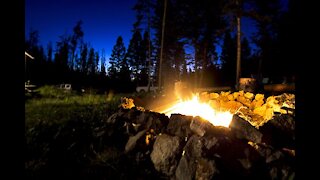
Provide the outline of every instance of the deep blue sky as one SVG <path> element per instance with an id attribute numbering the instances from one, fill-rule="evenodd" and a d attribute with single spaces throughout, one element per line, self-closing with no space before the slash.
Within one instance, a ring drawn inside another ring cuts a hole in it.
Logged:
<path id="1" fill-rule="evenodd" d="M 107 61 L 116 42 L 117 36 L 122 35 L 126 48 L 132 35 L 131 31 L 133 23 L 135 22 L 135 13 L 132 8 L 137 0 L 25 0 L 25 34 L 27 38 L 31 29 L 39 31 L 40 44 L 46 49 L 48 43 L 50 40 L 55 48 L 55 43 L 59 40 L 59 36 L 65 34 L 72 34 L 72 30 L 78 20 L 83 20 L 84 42 L 90 42 L 93 48 L 101 53 L 104 48 Z M 249 39 L 255 31 L 252 24 L 247 19 L 242 19 L 242 30 L 245 36 Z M 218 54 L 220 54 L 221 48 L 217 47 Z"/>
<path id="2" fill-rule="evenodd" d="M 90 42 L 92 47 L 97 51 L 101 52 L 104 48 L 107 60 L 110 55 L 112 48 L 116 42 L 117 37 L 120 35 L 123 37 L 125 45 L 127 46 L 132 34 L 131 35 L 132 25 L 135 20 L 135 13 L 132 9 L 135 3 L 135 0 L 25 0 L 25 34 L 27 38 L 31 28 L 39 31 L 39 35 L 40 43 L 44 46 L 45 50 L 49 41 L 53 42 L 53 47 L 55 47 L 55 43 L 59 40 L 59 36 L 65 34 L 72 34 L 72 30 L 78 20 L 82 20 L 83 22 L 84 42 Z"/>

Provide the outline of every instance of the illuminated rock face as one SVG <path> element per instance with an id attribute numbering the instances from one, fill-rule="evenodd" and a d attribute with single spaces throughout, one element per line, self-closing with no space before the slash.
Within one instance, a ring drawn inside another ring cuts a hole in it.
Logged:
<path id="1" fill-rule="evenodd" d="M 190 99 L 181 99 L 170 107 L 159 111 L 161 113 L 165 113 L 168 117 L 172 114 L 181 114 L 194 117 L 199 116 L 215 125 L 228 127 L 232 119 L 232 115 L 235 114 L 246 120 L 252 125 L 258 128 L 273 118 L 277 113 L 294 115 L 295 107 L 295 95 L 284 93 L 280 95 L 267 97 L 263 94 L 254 94 L 250 92 L 240 91 L 231 93 L 229 90 L 228 92 L 212 93 L 203 92 L 199 94 L 194 94 Z"/>

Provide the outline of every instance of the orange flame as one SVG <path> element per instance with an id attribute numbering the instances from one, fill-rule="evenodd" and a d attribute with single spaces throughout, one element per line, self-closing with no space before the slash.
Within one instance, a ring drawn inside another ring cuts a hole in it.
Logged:
<path id="1" fill-rule="evenodd" d="M 231 124 L 233 114 L 227 111 L 223 112 L 219 112 L 213 109 L 209 104 L 205 103 L 201 103 L 198 98 L 198 96 L 193 95 L 193 97 L 191 100 L 183 101 L 182 100 L 171 107 L 161 112 L 169 116 L 172 114 L 180 114 L 190 116 L 194 116 L 192 117 L 198 116 L 202 117 L 202 118 L 207 120 L 215 126 L 220 126 L 229 127 L 230 122 Z"/>

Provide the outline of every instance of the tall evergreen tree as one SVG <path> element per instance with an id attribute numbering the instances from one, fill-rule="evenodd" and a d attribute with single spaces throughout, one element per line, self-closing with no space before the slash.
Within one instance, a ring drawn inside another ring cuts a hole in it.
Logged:
<path id="1" fill-rule="evenodd" d="M 53 53 L 53 49 L 52 44 L 50 41 L 47 46 L 47 64 L 46 71 L 48 75 L 47 76 L 47 83 L 50 84 L 54 82 L 54 70 Z"/>
<path id="2" fill-rule="evenodd" d="M 88 74 L 91 75 L 95 73 L 95 63 L 94 65 L 95 57 L 95 53 L 93 48 L 91 47 L 89 51 L 88 60 L 87 62 Z"/>
<path id="3" fill-rule="evenodd" d="M 94 67 L 93 68 L 94 74 L 98 74 L 99 69 L 98 64 L 99 66 L 100 57 L 98 52 L 95 52 L 94 61 Z"/>
<path id="4" fill-rule="evenodd" d="M 48 62 L 52 62 L 53 50 L 52 44 L 50 41 L 47 46 L 47 60 Z"/>
<path id="5" fill-rule="evenodd" d="M 100 61 L 101 59 L 100 64 L 100 73 L 103 77 L 106 76 L 106 63 L 105 65 L 106 62 L 105 51 L 106 50 L 102 49 L 101 57 Z"/>
<path id="6" fill-rule="evenodd" d="M 257 31 L 258 31 L 253 39 L 255 44 L 258 46 L 259 54 L 259 72 L 260 78 L 265 77 L 270 77 L 275 73 L 271 71 L 276 64 L 275 59 L 276 59 L 275 55 L 276 49 L 274 49 L 276 40 L 277 38 L 277 34 L 275 30 L 276 25 L 279 21 L 279 18 L 281 14 L 279 0 L 260 0 L 255 2 L 255 7 L 256 11 L 255 18 L 257 25 Z"/>
<path id="7" fill-rule="evenodd" d="M 133 34 L 133 35 L 129 43 L 128 49 L 126 54 L 126 58 L 128 63 L 130 66 L 132 73 L 134 79 L 138 79 L 138 76 L 141 72 L 145 65 L 145 50 L 142 48 L 144 48 L 142 45 L 142 37 L 140 31 L 141 30 L 136 30 Z"/>
<path id="8" fill-rule="evenodd" d="M 120 36 L 119 35 L 116 41 L 116 44 L 114 45 L 112 51 L 110 59 L 109 57 L 109 62 L 111 66 L 108 68 L 109 76 L 112 79 L 117 79 L 118 73 L 119 73 L 121 68 L 125 68 L 124 65 L 125 57 L 126 49 L 123 42 L 123 38 Z"/>
<path id="9" fill-rule="evenodd" d="M 290 0 L 288 4 L 284 4 L 288 8 L 286 12 L 285 10 L 281 16 L 280 16 L 278 25 L 276 30 L 277 34 L 277 38 L 275 46 L 276 51 L 275 60 L 277 62 L 275 66 L 273 66 L 274 70 L 275 72 L 276 70 L 277 77 L 286 76 L 290 79 L 287 79 L 292 82 L 294 77 L 296 73 L 297 62 L 292 60 L 296 58 L 296 53 L 292 53 L 296 46 L 297 46 L 295 42 L 296 40 L 296 36 L 295 31 L 292 31 L 292 29 L 296 29 L 295 25 L 296 21 L 294 17 L 294 8 L 292 7 L 294 2 Z"/>
<path id="10" fill-rule="evenodd" d="M 143 37 L 142 46 L 141 44 L 142 53 L 143 57 L 141 58 L 145 59 L 143 63 L 142 71 L 143 77 L 139 80 L 146 82 L 147 80 L 148 84 L 149 89 L 150 87 L 152 82 L 152 77 L 154 70 L 154 64 L 152 54 L 152 49 L 154 49 L 152 45 L 151 38 L 149 31 L 145 31 Z"/>
<path id="11" fill-rule="evenodd" d="M 236 79 L 236 42 L 235 40 L 231 35 L 230 29 L 225 32 L 223 43 L 221 55 L 220 59 L 222 63 L 223 78 L 227 84 L 231 86 L 235 85 Z"/>
<path id="12" fill-rule="evenodd" d="M 39 36 L 39 32 L 35 30 L 30 30 L 29 36 L 28 37 L 25 41 L 25 47 L 26 51 L 34 57 L 39 55 L 37 55 L 39 51 L 38 50 Z M 30 61 L 29 59 L 25 59 L 25 72 L 26 70 L 25 79 L 27 81 L 34 81 L 34 77 L 35 75 L 34 73 L 36 69 L 35 65 L 35 61 L 34 60 Z"/>
<path id="13" fill-rule="evenodd" d="M 70 50 L 70 43 L 69 45 L 70 39 L 71 38 L 65 35 L 64 36 L 60 36 L 60 41 L 57 42 L 56 47 L 57 51 L 55 54 L 56 74 L 57 72 L 56 76 L 58 77 L 58 81 L 60 82 L 67 81 L 69 76 L 68 75 L 69 69 L 68 62 Z"/>
<path id="14" fill-rule="evenodd" d="M 248 40 L 245 36 L 242 40 L 241 45 L 241 68 L 242 68 L 241 72 L 242 77 L 252 77 L 250 76 L 256 73 L 254 72 L 257 67 L 255 63 L 252 61 L 251 52 L 251 48 Z"/>
<path id="15" fill-rule="evenodd" d="M 82 30 L 82 23 L 84 23 L 80 20 L 81 21 L 78 21 L 73 29 L 73 36 L 72 34 L 70 42 L 71 46 L 70 48 L 71 50 L 71 58 L 70 63 L 69 65 L 71 70 L 73 70 L 75 66 L 76 50 L 78 46 L 78 44 L 81 44 L 83 40 L 84 32 Z"/>
<path id="16" fill-rule="evenodd" d="M 39 85 L 44 83 L 45 79 L 45 75 L 41 73 L 47 73 L 44 69 L 46 65 L 46 55 L 45 55 L 43 47 L 39 44 L 39 32 L 36 30 L 31 30 L 29 34 L 29 36 L 27 40 L 26 38 L 25 45 L 26 51 L 34 57 L 34 59 L 30 60 L 31 59 L 26 59 L 25 65 L 27 66 L 25 67 L 26 73 L 25 80 L 30 80 L 32 84 L 33 83 Z"/>
<path id="17" fill-rule="evenodd" d="M 139 29 L 144 29 L 145 32 L 143 36 L 143 49 L 146 49 L 146 61 L 147 63 L 142 72 L 143 73 L 147 73 L 148 79 L 148 91 L 150 91 L 150 87 L 152 83 L 152 76 L 154 73 L 153 67 L 154 62 L 153 61 L 154 57 L 152 57 L 152 53 L 153 49 L 151 39 L 151 26 L 152 8 L 155 4 L 155 0 L 138 0 L 133 9 L 136 11 L 136 21 L 134 24 L 134 29 Z M 144 26 L 144 28 L 141 28 L 141 26 Z M 141 81 L 144 81 L 144 77 L 143 80 Z"/>
<path id="18" fill-rule="evenodd" d="M 88 52 L 88 45 L 89 44 L 85 43 L 83 45 L 82 43 L 81 50 L 81 54 L 79 63 L 81 71 L 83 74 L 87 74 L 88 70 L 87 66 Z"/>

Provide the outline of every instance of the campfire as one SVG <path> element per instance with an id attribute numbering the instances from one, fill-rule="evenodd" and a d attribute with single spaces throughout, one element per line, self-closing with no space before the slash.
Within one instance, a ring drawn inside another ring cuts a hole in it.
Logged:
<path id="1" fill-rule="evenodd" d="M 232 119 L 233 114 L 230 111 L 220 112 L 214 109 L 207 103 L 203 103 L 199 101 L 199 97 L 197 95 L 193 95 L 192 99 L 190 100 L 182 100 L 180 99 L 178 103 L 175 104 L 171 107 L 165 110 L 160 112 L 166 114 L 168 117 L 172 114 L 180 114 L 194 117 L 199 116 L 213 124 L 215 126 L 221 126 L 228 127 Z"/>
<path id="2" fill-rule="evenodd" d="M 229 92 L 215 93 L 204 92 L 199 94 L 194 94 L 189 98 L 181 98 L 157 109 L 150 110 L 135 106 L 133 100 L 129 98 L 124 98 L 119 111 L 108 118 L 107 123 L 110 128 L 109 133 L 110 138 L 115 140 L 122 145 L 124 153 L 133 158 L 139 164 L 150 164 L 139 168 L 160 175 L 164 179 L 233 179 L 238 178 L 263 179 L 292 179 L 295 175 L 295 132 L 295 95 L 284 93 L 280 95 L 267 97 L 263 94 L 255 94 L 243 91 Z"/>

